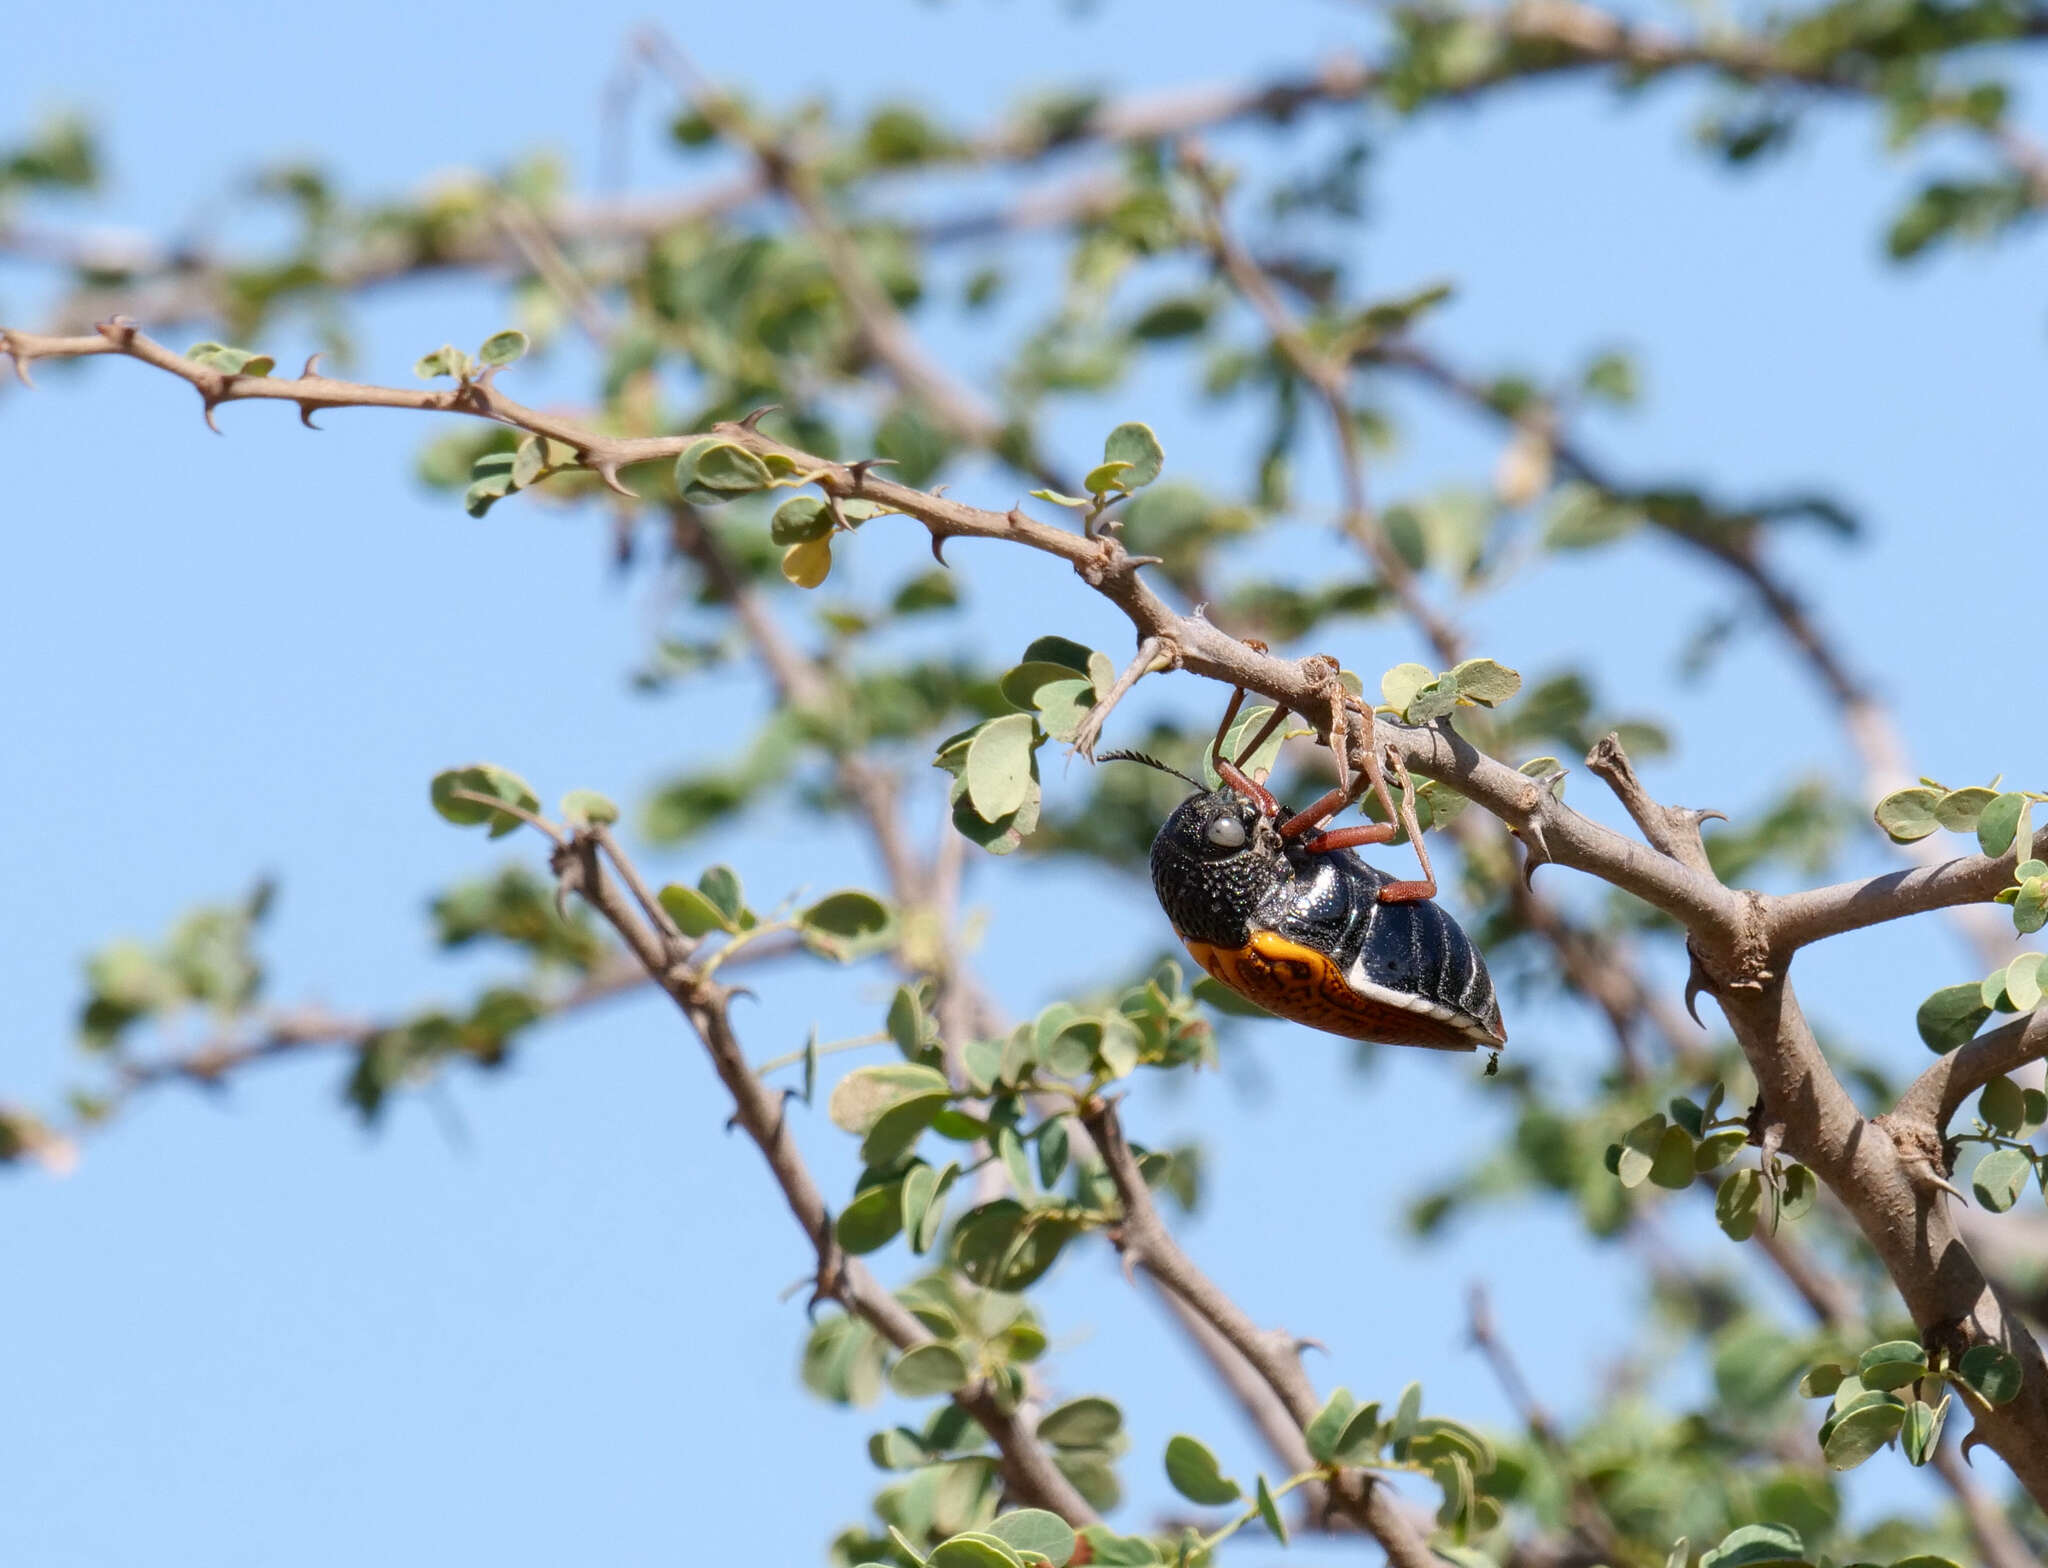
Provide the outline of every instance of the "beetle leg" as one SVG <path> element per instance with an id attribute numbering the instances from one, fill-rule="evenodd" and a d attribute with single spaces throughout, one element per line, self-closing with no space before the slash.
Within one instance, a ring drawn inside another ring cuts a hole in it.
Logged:
<path id="1" fill-rule="evenodd" d="M 1288 716 L 1287 708 L 1276 706 L 1254 739 L 1242 748 L 1234 763 L 1241 769 L 1249 758 L 1255 755 Z"/>
<path id="2" fill-rule="evenodd" d="M 1234 763 L 1226 759 L 1217 762 L 1217 771 L 1223 782 L 1253 803 L 1265 818 L 1276 818 L 1281 810 L 1278 801 L 1264 786 L 1252 780 Z"/>
<path id="3" fill-rule="evenodd" d="M 1424 901 L 1435 897 L 1437 888 L 1428 854 L 1414 812 L 1415 787 L 1404 761 L 1398 753 L 1392 753 L 1401 787 L 1399 820 L 1416 852 L 1423 872 L 1422 881 L 1391 881 L 1380 888 L 1377 899 L 1383 903 L 1407 903 Z"/>
<path id="4" fill-rule="evenodd" d="M 1280 827 L 1282 839 L 1294 839 L 1312 832 L 1344 808 L 1348 802 L 1348 792 L 1340 786 L 1329 791 L 1304 810 L 1288 818 Z M 1385 842 L 1383 838 L 1358 842 Z M 1393 830 L 1388 826 L 1386 836 L 1390 837 Z"/>
<path id="5" fill-rule="evenodd" d="M 1231 725 L 1237 717 L 1247 694 L 1245 688 L 1236 686 L 1212 742 L 1210 757 L 1212 767 L 1222 775 L 1226 760 L 1223 754 L 1223 744 Z"/>
<path id="6" fill-rule="evenodd" d="M 1301 847 L 1308 853 L 1315 854 L 1368 845 L 1389 843 L 1398 829 L 1393 824 L 1372 823 L 1324 831 L 1304 839 Z"/>

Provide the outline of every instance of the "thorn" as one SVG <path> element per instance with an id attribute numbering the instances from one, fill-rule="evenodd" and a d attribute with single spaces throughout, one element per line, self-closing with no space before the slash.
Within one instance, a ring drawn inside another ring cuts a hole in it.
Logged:
<path id="1" fill-rule="evenodd" d="M 1290 1340 L 1292 1351 L 1298 1358 L 1304 1351 L 1312 1349 L 1326 1355 L 1330 1353 L 1326 1344 L 1318 1339 L 1298 1335 Z"/>
<path id="2" fill-rule="evenodd" d="M 214 416 L 214 410 L 220 400 L 202 393 L 203 401 L 203 418 L 208 427 L 217 435 L 225 434 L 216 422 Z"/>
<path id="3" fill-rule="evenodd" d="M 1972 1447 L 1986 1444 L 1988 1440 L 1974 1428 L 1962 1437 L 1959 1444 L 1959 1453 L 1965 1464 L 1975 1468 L 1970 1456 Z"/>
<path id="4" fill-rule="evenodd" d="M 871 469 L 880 466 L 899 466 L 895 460 L 879 457 L 863 458 L 846 466 L 852 476 L 854 488 L 859 489 L 866 481 Z"/>
<path id="5" fill-rule="evenodd" d="M 930 545 L 933 558 L 942 566 L 949 566 L 943 555 L 943 546 L 947 536 L 934 530 L 930 536 Z"/>
<path id="6" fill-rule="evenodd" d="M 1733 820 L 1725 813 L 1715 808 L 1696 808 L 1691 812 L 1697 825 L 1709 820 L 1718 820 L 1726 822 Z"/>
<path id="7" fill-rule="evenodd" d="M 759 421 L 768 414 L 777 411 L 781 408 L 781 404 L 771 404 L 759 407 L 746 414 L 738 423 L 741 428 L 750 432 L 756 432 Z"/>
<path id="8" fill-rule="evenodd" d="M 319 405 L 308 402 L 300 402 L 298 406 L 301 422 L 304 427 L 318 432 L 321 428 L 313 422 L 312 415 Z"/>
<path id="9" fill-rule="evenodd" d="M 304 364 L 299 379 L 308 379 L 315 376 L 319 362 L 324 356 L 324 351 L 316 351 L 309 355 Z"/>
<path id="10" fill-rule="evenodd" d="M 1553 861 L 1543 837 L 1540 823 L 1532 820 L 1526 827 L 1516 830 L 1517 837 L 1521 838 L 1525 848 L 1523 875 L 1526 888 L 1533 890 L 1533 877 L 1536 869 Z"/>
<path id="11" fill-rule="evenodd" d="M 1006 519 L 1012 527 L 1023 527 L 1032 520 L 1021 511 L 1021 505 L 1014 505 L 1006 515 Z"/>
<path id="12" fill-rule="evenodd" d="M 131 344 L 137 330 L 135 322 L 130 318 L 123 315 L 116 315 L 95 324 L 95 330 L 103 337 L 125 348 Z"/>
<path id="13" fill-rule="evenodd" d="M 735 1001 L 740 999 L 759 1000 L 758 994 L 751 988 L 743 985 L 728 987 L 726 993 L 728 1000 Z M 796 1094 L 796 1090 L 784 1090 L 785 1101 Z"/>
<path id="14" fill-rule="evenodd" d="M 741 1126 L 741 1113 L 735 1110 L 726 1120 L 723 1126 L 724 1132 L 729 1135 Z"/>
<path id="15" fill-rule="evenodd" d="M 943 498 L 950 486 L 946 484 L 941 484 L 930 489 L 928 493 L 933 498 Z"/>
<path id="16" fill-rule="evenodd" d="M 1133 555 L 1127 554 L 1122 557 L 1123 564 L 1133 569 L 1149 565 L 1165 565 L 1165 558 L 1154 555 Z"/>
<path id="17" fill-rule="evenodd" d="M 1711 982 L 1697 956 L 1688 943 L 1689 973 L 1684 994 L 1685 1008 L 1694 1023 L 1702 1029 L 1706 1028 L 1697 1011 L 1696 1002 L 1701 993 L 1712 994 Z"/>
<path id="18" fill-rule="evenodd" d="M 633 499 L 640 499 L 636 492 L 625 486 L 618 477 L 620 465 L 617 459 L 607 459 L 599 461 L 593 465 L 601 480 L 609 489 L 622 496 Z"/>
<path id="19" fill-rule="evenodd" d="M 12 361 L 16 378 L 25 387 L 34 389 L 35 385 L 29 372 L 27 359 L 23 357 L 22 352 L 10 343 L 5 348 Z"/>

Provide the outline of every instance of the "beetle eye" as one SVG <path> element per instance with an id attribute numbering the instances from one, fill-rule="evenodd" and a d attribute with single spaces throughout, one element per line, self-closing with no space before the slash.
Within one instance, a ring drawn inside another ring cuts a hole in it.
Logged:
<path id="1" fill-rule="evenodd" d="M 1216 817 L 1208 826 L 1205 836 L 1210 844 L 1224 848 L 1236 848 L 1244 845 L 1247 837 L 1244 826 L 1234 814 Z"/>

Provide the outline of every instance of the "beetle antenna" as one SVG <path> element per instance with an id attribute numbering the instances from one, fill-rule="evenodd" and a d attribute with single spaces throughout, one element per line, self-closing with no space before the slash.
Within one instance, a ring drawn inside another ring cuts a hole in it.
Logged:
<path id="1" fill-rule="evenodd" d="M 1198 791 L 1204 791 L 1209 787 L 1181 771 L 1145 754 L 1127 750 L 1113 750 L 1100 754 L 1097 760 L 1102 762 L 1115 761 L 1129 761 L 1139 763 L 1159 771 L 1178 777 Z"/>

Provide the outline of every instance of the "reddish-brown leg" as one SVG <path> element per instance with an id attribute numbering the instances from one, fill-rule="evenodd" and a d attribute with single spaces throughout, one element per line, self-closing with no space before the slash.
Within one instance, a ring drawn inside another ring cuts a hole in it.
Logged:
<path id="1" fill-rule="evenodd" d="M 1326 793 L 1305 810 L 1289 818 L 1280 827 L 1282 839 L 1297 838 L 1312 831 L 1344 808 L 1347 803 L 1347 792 L 1340 786 Z M 1378 839 L 1358 842 L 1383 842 Z"/>
<path id="2" fill-rule="evenodd" d="M 1213 739 L 1211 749 L 1211 764 L 1221 776 L 1226 760 L 1223 754 L 1223 743 L 1241 708 L 1247 694 L 1245 688 L 1237 687 L 1234 691 Z"/>
<path id="3" fill-rule="evenodd" d="M 1419 902 L 1434 898 L 1438 888 L 1433 880 L 1425 881 L 1395 881 L 1383 885 L 1378 894 L 1378 902 L 1392 904 Z"/>
<path id="4" fill-rule="evenodd" d="M 1397 830 L 1393 825 L 1374 823 L 1329 830 L 1312 835 L 1304 840 L 1302 846 L 1308 853 L 1318 853 L 1390 842 Z"/>
<path id="5" fill-rule="evenodd" d="M 1264 817 L 1271 818 L 1278 816 L 1280 808 L 1277 799 L 1263 786 L 1250 779 L 1236 764 L 1227 760 L 1220 760 L 1216 765 L 1219 776 L 1223 782 L 1252 802 Z"/>

